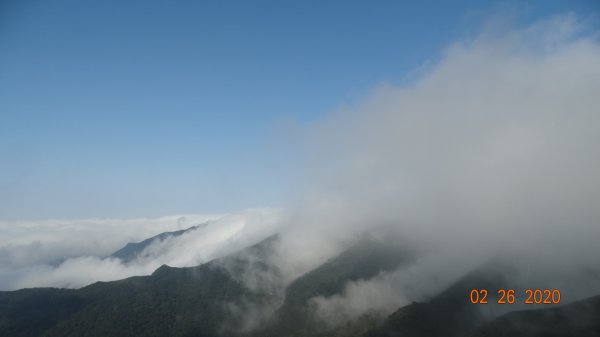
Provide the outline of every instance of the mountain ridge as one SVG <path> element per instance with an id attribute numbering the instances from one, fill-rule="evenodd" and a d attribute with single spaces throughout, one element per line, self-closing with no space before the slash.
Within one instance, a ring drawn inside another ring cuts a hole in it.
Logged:
<path id="1" fill-rule="evenodd" d="M 341 294 L 349 282 L 372 279 L 383 272 L 395 270 L 402 273 L 402 265 L 410 265 L 415 250 L 373 237 L 363 237 L 334 257 L 286 284 L 277 265 L 270 260 L 281 243 L 279 235 L 273 235 L 255 244 L 228 255 L 197 266 L 181 268 L 163 265 L 147 276 L 136 276 L 116 281 L 94 283 L 79 289 L 35 288 L 0 292 L 0 337 L 143 336 L 166 336 L 181 337 L 202 336 L 227 337 L 288 336 L 353 337 L 430 336 L 489 337 L 512 336 L 569 336 L 568 332 L 578 331 L 584 336 L 598 336 L 599 326 L 596 314 L 600 313 L 600 295 L 577 303 L 554 307 L 511 312 L 489 319 L 481 311 L 482 307 L 468 302 L 468 290 L 476 288 L 498 289 L 507 286 L 506 274 L 512 273 L 510 264 L 492 260 L 468 273 L 425 302 L 414 302 L 399 308 L 386 317 L 367 312 L 350 321 L 330 327 L 315 318 L 310 299 Z M 556 327 L 550 331 L 543 327 L 554 322 Z"/>
<path id="2" fill-rule="evenodd" d="M 116 251 L 112 253 L 109 257 L 116 258 L 120 259 L 123 263 L 128 263 L 137 258 L 141 255 L 146 248 L 152 244 L 172 238 L 177 237 L 198 229 L 206 227 L 208 224 L 208 222 L 202 224 L 196 225 L 188 228 L 175 231 L 163 232 L 151 237 L 138 242 L 129 242 L 123 247 Z"/>

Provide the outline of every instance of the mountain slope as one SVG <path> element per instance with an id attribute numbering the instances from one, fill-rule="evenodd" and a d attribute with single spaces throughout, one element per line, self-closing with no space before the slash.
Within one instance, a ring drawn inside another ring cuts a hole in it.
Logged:
<path id="1" fill-rule="evenodd" d="M 543 309 L 511 312 L 504 315 L 481 327 L 472 337 L 559 337 L 576 336 L 585 337 L 600 336 L 600 295 L 563 306 Z"/>
<path id="2" fill-rule="evenodd" d="M 412 252 L 407 248 L 371 237 L 365 237 L 339 255 L 313 270 L 308 272 L 291 283 L 286 289 L 284 302 L 275 314 L 269 325 L 263 330 L 259 330 L 258 335 L 285 336 L 312 336 L 322 333 L 326 333 L 330 328 L 314 317 L 314 313 L 311 306 L 310 299 L 319 296 L 328 297 L 337 294 L 341 294 L 348 282 L 369 279 L 384 271 L 391 271 L 412 258 Z"/>
<path id="3" fill-rule="evenodd" d="M 547 307 L 534 306 L 529 310 L 512 311 L 490 320 L 489 316 L 484 315 L 482 310 L 489 310 L 498 305 L 491 301 L 485 306 L 469 303 L 469 293 L 471 289 L 506 289 L 508 284 L 507 276 L 516 273 L 511 264 L 496 259 L 466 275 L 440 294 L 425 303 L 413 303 L 399 309 L 391 315 L 379 326 L 366 333 L 361 337 L 384 337 L 407 336 L 412 337 L 461 336 L 484 337 L 547 337 L 586 336 L 600 336 L 600 295 L 578 302 L 566 305 Z M 510 306 L 502 306 L 503 310 L 511 310 Z"/>
<path id="4" fill-rule="evenodd" d="M 500 263 L 490 263 L 467 274 L 447 289 L 426 303 L 413 303 L 399 309 L 391 315 L 378 327 L 366 333 L 364 337 L 383 337 L 410 336 L 414 337 L 459 336 L 467 335 L 483 324 L 485 320 L 480 311 L 480 306 L 469 303 L 469 290 L 474 289 L 502 289 L 506 284 L 504 277 L 507 267 Z"/>
<path id="5" fill-rule="evenodd" d="M 78 294 L 76 290 L 68 289 L 38 288 L 34 289 L 25 289 L 9 292 L 0 292 L 0 336 L 38 336 L 45 331 L 73 314 L 79 310 L 86 304 L 86 300 Z"/>

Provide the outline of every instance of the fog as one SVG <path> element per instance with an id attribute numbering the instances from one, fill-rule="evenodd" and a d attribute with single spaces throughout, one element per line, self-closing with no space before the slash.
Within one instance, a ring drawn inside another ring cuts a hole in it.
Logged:
<path id="1" fill-rule="evenodd" d="M 510 276 L 511 288 L 533 288 L 544 285 L 560 288 L 568 301 L 600 293 L 600 223 L 600 48 L 598 33 L 572 15 L 566 15 L 517 29 L 508 21 L 494 20 L 477 36 L 454 43 L 445 50 L 439 62 L 426 69 L 410 83 L 401 85 L 384 84 L 374 89 L 366 98 L 336 112 L 312 130 L 309 167 L 315 178 L 299 216 L 327 227 L 325 233 L 353 233 L 381 223 L 395 223 L 406 239 L 430 251 L 426 264 L 412 268 L 422 269 L 412 288 L 398 278 L 402 273 L 378 277 L 370 284 L 362 281 L 348 285 L 345 294 L 328 299 L 315 298 L 320 315 L 354 316 L 362 310 L 389 309 L 413 300 L 423 300 L 468 271 L 496 256 L 511 260 L 518 266 L 518 273 Z M 314 256 L 324 243 L 318 242 L 307 250 Z M 431 272 L 438 274 L 437 284 L 431 284 Z M 396 299 L 373 302 L 367 298 Z"/>

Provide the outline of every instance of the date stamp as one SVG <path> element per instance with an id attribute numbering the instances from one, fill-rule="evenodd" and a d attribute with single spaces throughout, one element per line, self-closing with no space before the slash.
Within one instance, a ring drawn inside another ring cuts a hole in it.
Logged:
<path id="1" fill-rule="evenodd" d="M 561 292 L 557 289 L 525 289 L 523 296 L 518 297 L 523 301 L 524 304 L 559 304 L 561 300 Z M 497 295 L 495 299 L 497 304 L 513 304 L 517 301 L 514 289 L 497 289 Z M 469 294 L 469 299 L 472 304 L 488 304 L 488 301 L 493 301 L 493 299 L 488 299 L 489 291 L 486 289 L 472 289 Z"/>

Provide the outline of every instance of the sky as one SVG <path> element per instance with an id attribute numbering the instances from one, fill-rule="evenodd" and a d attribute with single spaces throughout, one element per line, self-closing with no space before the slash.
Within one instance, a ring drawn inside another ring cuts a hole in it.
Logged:
<path id="1" fill-rule="evenodd" d="M 171 214 L 228 212 L 249 207 L 282 207 L 304 181 L 302 139 L 305 129 L 362 98 L 383 83 L 408 84 L 422 70 L 439 61 L 443 50 L 455 40 L 475 35 L 490 17 L 507 14 L 522 24 L 569 12 L 589 18 L 599 11 L 594 1 L 531 1 L 527 2 L 467 1 L 440 2 L 368 1 L 177 1 L 6 1 L 0 3 L 0 220 L 105 217 L 154 217 Z"/>

